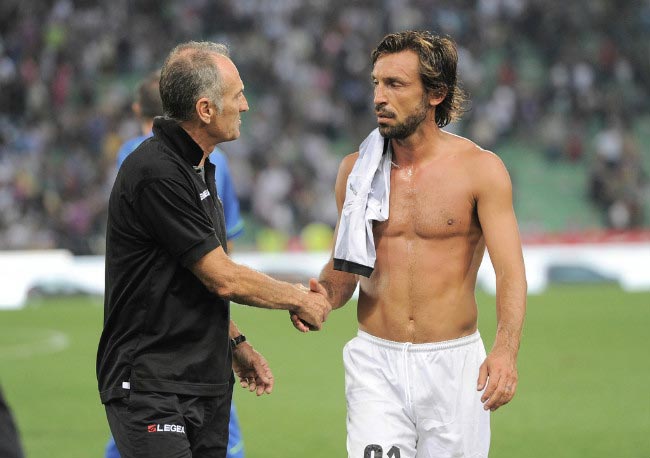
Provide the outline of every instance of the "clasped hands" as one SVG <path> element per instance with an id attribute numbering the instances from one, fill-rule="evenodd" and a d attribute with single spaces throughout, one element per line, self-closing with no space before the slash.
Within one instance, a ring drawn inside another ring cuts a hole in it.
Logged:
<path id="1" fill-rule="evenodd" d="M 290 318 L 294 327 L 301 332 L 307 332 L 311 330 L 320 330 L 328 315 L 331 311 L 332 307 L 328 299 L 328 295 L 326 289 L 315 279 L 311 277 L 308 288 L 301 284 L 293 285 L 300 290 L 305 296 L 301 306 L 298 310 L 290 311 Z"/>

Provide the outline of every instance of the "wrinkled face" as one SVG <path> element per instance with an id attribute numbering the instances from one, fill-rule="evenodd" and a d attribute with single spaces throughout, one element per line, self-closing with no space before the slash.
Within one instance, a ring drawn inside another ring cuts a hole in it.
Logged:
<path id="1" fill-rule="evenodd" d="M 240 135 L 241 118 L 240 113 L 248 111 L 249 107 L 244 92 L 244 86 L 237 69 L 233 62 L 229 58 L 222 56 L 216 56 L 223 80 L 223 86 L 224 90 L 221 102 L 221 110 L 215 109 L 211 121 L 213 125 L 212 134 L 217 138 L 219 143 L 237 139 Z"/>
<path id="2" fill-rule="evenodd" d="M 382 55 L 375 63 L 371 77 L 374 85 L 374 106 L 380 133 L 387 138 L 403 139 L 412 135 L 426 118 L 430 106 L 427 95 L 420 78 L 419 71 L 419 59 L 415 52 L 408 50 L 397 53 Z"/>

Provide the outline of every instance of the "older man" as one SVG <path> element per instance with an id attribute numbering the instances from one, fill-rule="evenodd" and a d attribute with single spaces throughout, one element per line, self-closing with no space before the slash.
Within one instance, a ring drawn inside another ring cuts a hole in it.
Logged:
<path id="1" fill-rule="evenodd" d="M 97 371 L 101 401 L 105 404 L 108 421 L 122 457 L 225 457 L 228 436 L 228 424 L 234 369 L 243 385 L 259 395 L 272 392 L 274 378 L 264 358 L 254 350 L 230 319 L 229 300 L 262 308 L 288 310 L 313 329 L 320 329 L 331 308 L 324 296 L 274 279 L 233 262 L 226 253 L 226 233 L 222 206 L 215 187 L 214 167 L 207 158 L 217 144 L 240 137 L 241 113 L 248 110 L 243 83 L 224 45 L 192 42 L 177 46 L 166 59 L 161 72 L 160 91 L 166 118 L 155 118 L 152 137 L 141 144 L 121 165 L 109 201 L 106 259 L 106 288 L 104 326 L 98 350 Z M 314 279 L 311 289 L 319 289 Z"/>

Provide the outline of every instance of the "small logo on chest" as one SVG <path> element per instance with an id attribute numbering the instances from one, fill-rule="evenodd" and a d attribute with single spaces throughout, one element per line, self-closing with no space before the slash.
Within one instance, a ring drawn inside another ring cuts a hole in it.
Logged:
<path id="1" fill-rule="evenodd" d="M 203 200 L 209 196 L 210 196 L 210 192 L 207 189 L 202 192 L 201 192 L 199 196 L 201 200 Z"/>

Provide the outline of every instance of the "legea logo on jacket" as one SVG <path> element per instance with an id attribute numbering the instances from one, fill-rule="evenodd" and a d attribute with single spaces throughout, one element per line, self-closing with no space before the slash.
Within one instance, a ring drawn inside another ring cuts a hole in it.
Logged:
<path id="1" fill-rule="evenodd" d="M 203 200 L 209 196 L 210 196 L 210 192 L 207 189 L 202 192 L 201 192 L 199 196 L 201 200 Z"/>
<path id="2" fill-rule="evenodd" d="M 156 432 L 174 432 L 178 433 L 185 434 L 185 427 L 181 425 L 167 424 L 152 424 L 147 426 L 147 431 L 151 433 Z"/>

